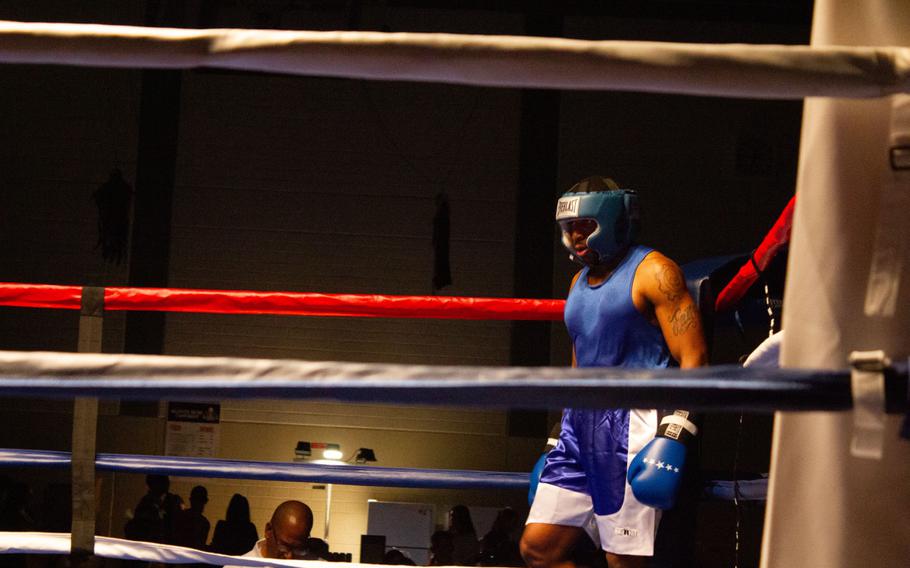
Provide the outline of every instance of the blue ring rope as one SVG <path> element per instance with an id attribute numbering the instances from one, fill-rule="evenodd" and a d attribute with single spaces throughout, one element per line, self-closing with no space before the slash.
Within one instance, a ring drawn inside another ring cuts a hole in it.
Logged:
<path id="1" fill-rule="evenodd" d="M 366 466 L 246 461 L 206 458 L 99 453 L 96 457 L 96 470 L 142 474 L 158 474 L 175 476 L 319 483 L 332 483 L 363 486 L 444 489 L 490 489 L 527 491 L 529 484 L 529 473 L 522 473 L 467 470 L 446 470 Z M 31 467 L 68 468 L 71 464 L 71 453 L 61 451 L 10 449 L 0 449 L 0 467 Z M 729 481 L 706 481 L 703 493 L 707 499 L 731 500 L 735 497 Z M 749 490 L 747 495 L 739 495 L 740 499 L 764 499 L 767 489 L 767 479 L 739 481 Z"/>
<path id="2" fill-rule="evenodd" d="M 105 471 L 197 477 L 321 483 L 334 483 L 348 485 L 412 488 L 491 489 L 506 489 L 527 490 L 529 483 L 528 473 L 497 472 L 466 470 L 436 470 L 349 465 L 338 465 L 247 461 L 207 458 L 98 453 L 96 457 L 96 470 Z M 7 467 L 35 467 L 68 468 L 71 463 L 70 452 L 40 450 L 0 449 L 0 465 Z"/>

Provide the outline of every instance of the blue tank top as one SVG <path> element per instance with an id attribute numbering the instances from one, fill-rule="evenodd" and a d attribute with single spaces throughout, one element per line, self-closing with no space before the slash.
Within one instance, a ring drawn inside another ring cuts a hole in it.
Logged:
<path id="1" fill-rule="evenodd" d="M 635 272 L 642 261 L 653 249 L 634 245 L 606 281 L 596 286 L 588 285 L 589 266 L 584 267 L 570 292 L 565 305 L 564 318 L 575 350 L 577 365 L 581 367 L 607 366 L 612 367 L 643 368 L 667 367 L 672 359 L 660 328 L 647 320 L 634 306 L 631 294 Z"/>

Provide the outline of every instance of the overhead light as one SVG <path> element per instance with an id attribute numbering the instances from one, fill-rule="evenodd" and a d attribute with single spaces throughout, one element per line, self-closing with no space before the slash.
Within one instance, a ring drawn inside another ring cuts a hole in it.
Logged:
<path id="1" fill-rule="evenodd" d="M 344 459 L 340 444 L 320 442 L 298 441 L 295 448 L 295 456 L 294 461 L 300 462 L 307 461 L 311 463 L 331 463 L 344 464 Z M 351 456 L 347 458 L 346 463 L 364 463 L 377 461 L 373 450 L 369 448 L 360 448 Z"/>
<path id="2" fill-rule="evenodd" d="M 351 464 L 338 459 L 317 459 L 309 462 L 310 463 L 320 465 L 347 466 Z"/>
<path id="3" fill-rule="evenodd" d="M 359 463 L 376 462 L 377 460 L 373 449 L 367 448 L 359 448 L 356 453 L 353 460 L 355 463 Z"/>
<path id="4" fill-rule="evenodd" d="M 330 460 L 338 460 L 342 459 L 343 455 L 340 448 L 340 444 L 327 443 L 323 453 L 323 458 Z"/>

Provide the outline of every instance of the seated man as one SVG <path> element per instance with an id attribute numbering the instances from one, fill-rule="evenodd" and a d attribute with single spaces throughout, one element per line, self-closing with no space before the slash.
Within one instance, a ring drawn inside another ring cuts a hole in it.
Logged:
<path id="1" fill-rule="evenodd" d="M 309 506 L 299 501 L 290 500 L 282 503 L 276 508 L 270 520 L 265 527 L 265 538 L 258 541 L 250 551 L 242 556 L 246 557 L 278 559 L 301 559 L 307 554 L 307 543 L 313 523 L 313 514 Z"/>

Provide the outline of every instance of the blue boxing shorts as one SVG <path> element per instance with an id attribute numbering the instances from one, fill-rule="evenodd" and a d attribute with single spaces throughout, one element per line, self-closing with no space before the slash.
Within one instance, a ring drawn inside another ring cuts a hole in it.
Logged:
<path id="1" fill-rule="evenodd" d="M 635 456 L 656 434 L 658 413 L 654 410 L 634 410 L 622 409 L 588 410 L 566 409 L 563 414 L 562 428 L 558 442 L 548 455 L 527 522 L 579 527 L 584 529 L 603 550 L 614 554 L 652 556 L 660 511 L 642 504 L 636 500 L 626 480 L 628 464 Z"/>

